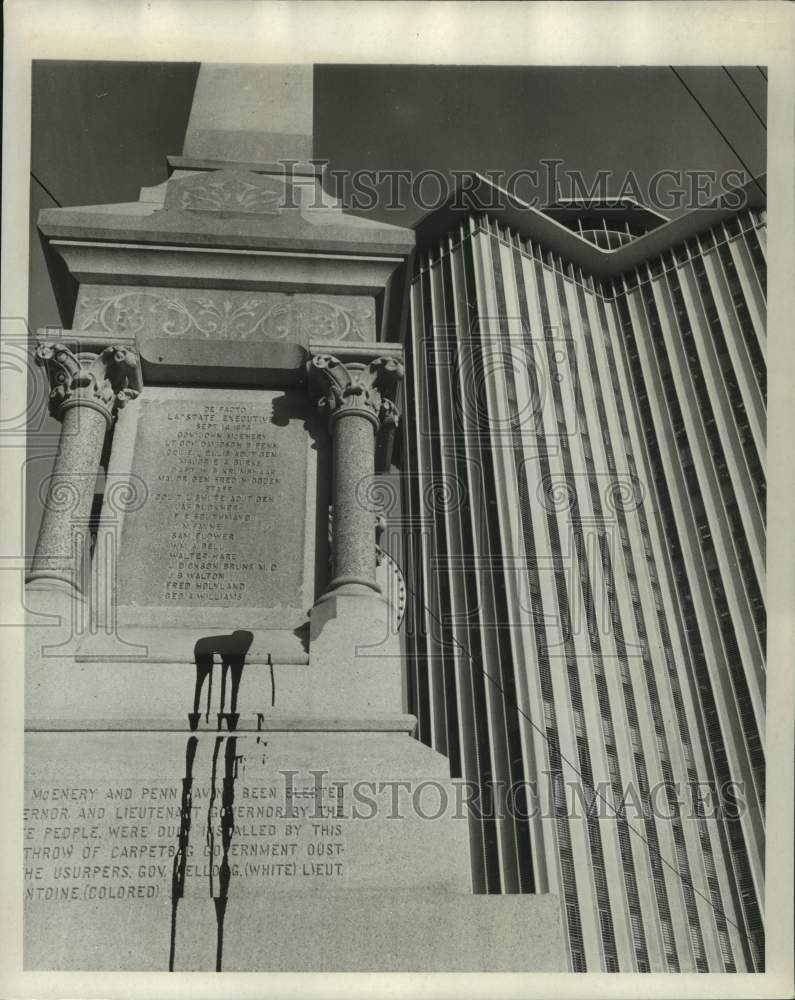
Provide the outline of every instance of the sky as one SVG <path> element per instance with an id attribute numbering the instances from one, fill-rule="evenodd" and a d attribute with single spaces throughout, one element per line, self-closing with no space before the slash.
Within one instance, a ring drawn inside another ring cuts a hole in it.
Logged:
<path id="1" fill-rule="evenodd" d="M 315 157 L 327 159 L 332 170 L 441 171 L 471 170 L 486 173 L 537 169 L 541 160 L 562 159 L 564 168 L 582 172 L 587 181 L 606 169 L 618 184 L 630 169 L 643 186 L 659 170 L 739 170 L 742 164 L 668 67 L 523 67 L 319 65 L 315 71 Z M 140 187 L 156 185 L 167 178 L 166 155 L 181 153 L 199 64 L 37 61 L 33 65 L 30 224 L 29 328 L 61 325 L 36 227 L 38 210 L 55 205 L 87 205 L 138 200 Z M 754 110 L 720 67 L 689 67 L 678 71 L 754 174 L 766 171 L 766 132 L 754 113 L 766 119 L 766 83 L 761 71 L 754 66 L 729 68 Z M 33 484 L 46 470 L 47 458 L 31 463 L 26 540 L 31 551 L 41 517 Z M 369 214 L 382 221 L 411 226 L 426 210 L 411 201 L 399 210 L 378 203 Z M 525 180 L 515 193 L 547 203 L 546 187 Z M 346 192 L 327 180 L 328 189 L 344 198 Z"/>

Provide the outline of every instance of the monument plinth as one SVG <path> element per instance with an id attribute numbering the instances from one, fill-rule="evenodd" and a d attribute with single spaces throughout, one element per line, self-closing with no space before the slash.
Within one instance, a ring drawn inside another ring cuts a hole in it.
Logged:
<path id="1" fill-rule="evenodd" d="M 27 593 L 30 613 L 26 670 L 25 959 L 26 968 L 134 970 L 405 970 L 556 969 L 563 963 L 555 901 L 548 897 L 478 898 L 471 894 L 466 792 L 451 780 L 447 759 L 411 738 L 416 720 L 406 712 L 401 654 L 398 570 L 377 545 L 377 475 L 389 469 L 399 416 L 403 361 L 395 315 L 412 232 L 348 215 L 323 192 L 311 165 L 312 73 L 309 67 L 202 67 L 183 157 L 173 159 L 171 178 L 132 204 L 48 210 L 40 216 L 66 329 L 42 338 L 37 357 L 50 380 L 52 411 L 63 427 Z"/>

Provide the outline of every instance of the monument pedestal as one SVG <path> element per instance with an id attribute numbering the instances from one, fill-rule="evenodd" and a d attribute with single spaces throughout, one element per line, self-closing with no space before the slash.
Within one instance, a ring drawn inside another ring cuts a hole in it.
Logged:
<path id="1" fill-rule="evenodd" d="M 394 727 L 406 727 L 405 717 L 375 720 L 283 720 L 279 729 L 270 729 L 258 714 L 243 711 L 230 732 L 228 716 L 200 720 L 197 730 L 140 729 L 129 715 L 123 731 L 102 720 L 102 706 L 94 705 L 95 719 L 32 726 L 26 740 L 25 875 L 25 967 L 29 969 L 167 971 L 556 971 L 564 967 L 557 901 L 550 896 L 478 897 L 471 894 L 466 787 L 450 780 L 447 760 Z"/>

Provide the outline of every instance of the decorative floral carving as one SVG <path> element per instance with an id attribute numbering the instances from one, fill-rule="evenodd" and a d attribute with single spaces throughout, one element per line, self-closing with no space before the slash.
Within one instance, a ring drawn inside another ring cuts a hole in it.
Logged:
<path id="1" fill-rule="evenodd" d="M 227 172 L 207 174 L 197 178 L 189 178 L 172 181 L 167 189 L 166 206 L 192 210 L 275 215 L 279 213 L 285 205 L 284 190 L 275 188 L 253 174 L 248 181 L 238 174 Z"/>
<path id="2" fill-rule="evenodd" d="M 318 407 L 321 414 L 327 414 L 332 421 L 342 409 L 356 409 L 364 411 L 376 424 L 394 430 L 398 421 L 398 411 L 393 398 L 398 383 L 402 380 L 404 371 L 402 362 L 395 358 L 379 357 L 368 363 L 352 362 L 345 364 L 331 355 L 317 355 L 308 362 L 307 367 L 311 388 L 319 398 Z"/>
<path id="3" fill-rule="evenodd" d="M 82 404 L 101 409 L 110 421 L 118 408 L 123 407 L 127 401 L 136 397 L 141 389 L 140 369 L 137 354 L 124 346 L 110 346 L 98 354 L 91 352 L 74 352 L 64 344 L 38 344 L 35 351 L 35 363 L 45 368 L 50 384 L 50 413 L 59 418 L 68 406 Z"/>
<path id="4" fill-rule="evenodd" d="M 133 336 L 145 332 L 171 337 L 189 336 L 226 339 L 303 340 L 323 340 L 336 341 L 369 339 L 368 328 L 375 314 L 371 307 L 337 303 L 333 298 L 304 297 L 297 299 L 288 295 L 273 296 L 215 297 L 208 295 L 187 296 L 142 289 L 107 295 L 86 297 L 82 302 L 80 323 L 82 331 L 99 331 Z"/>

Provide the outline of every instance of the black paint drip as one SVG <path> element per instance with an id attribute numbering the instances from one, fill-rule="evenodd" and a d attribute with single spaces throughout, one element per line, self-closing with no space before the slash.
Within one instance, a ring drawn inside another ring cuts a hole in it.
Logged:
<path id="1" fill-rule="evenodd" d="M 221 729 L 223 719 L 226 719 L 228 730 L 232 731 L 236 729 L 239 718 L 237 707 L 238 694 L 244 663 L 244 657 L 234 657 L 223 661 L 222 666 L 220 703 L 221 710 L 218 716 L 218 728 Z M 227 673 L 231 673 L 231 687 L 230 712 L 225 712 L 226 704 Z"/>
<path id="2" fill-rule="evenodd" d="M 205 682 L 207 682 L 207 699 L 205 721 L 209 720 L 211 701 L 213 667 L 216 654 L 220 658 L 222 670 L 221 681 L 220 710 L 218 714 L 218 730 L 222 728 L 223 720 L 226 719 L 228 729 L 232 731 L 236 728 L 239 717 L 237 710 L 238 693 L 246 656 L 253 641 L 253 633 L 247 630 L 236 630 L 230 634 L 212 635 L 201 638 L 194 644 L 194 655 L 196 674 L 193 703 L 193 711 L 188 714 L 191 731 L 197 729 L 201 713 L 200 708 L 201 697 Z M 231 674 L 231 704 L 230 711 L 226 712 L 227 674 Z"/>
<path id="3" fill-rule="evenodd" d="M 214 848 L 213 808 L 216 796 L 216 786 L 217 764 L 220 748 L 223 742 L 224 737 L 217 737 L 213 751 L 210 786 L 211 792 L 208 805 L 206 835 L 206 841 L 209 853 L 209 887 L 210 897 L 214 898 L 213 866 Z"/>
<path id="4" fill-rule="evenodd" d="M 192 712 L 188 713 L 190 729 L 194 731 L 198 728 L 202 691 L 207 681 L 207 699 L 205 720 L 209 721 L 212 696 L 212 678 L 215 655 L 220 656 L 222 669 L 218 727 L 220 731 L 225 718 L 229 731 L 236 730 L 239 719 L 237 708 L 239 689 L 246 656 L 253 640 L 253 632 L 236 629 L 232 634 L 209 636 L 199 639 L 194 646 L 196 673 Z M 213 873 L 215 840 L 213 814 L 216 798 L 216 783 L 220 750 L 225 738 L 219 735 L 215 740 L 212 759 L 210 793 L 207 816 L 206 843 L 209 854 L 209 891 L 214 903 L 217 924 L 216 971 L 222 970 L 224 925 L 231 875 L 229 855 L 234 829 L 234 784 L 237 774 L 237 736 L 226 739 L 220 815 L 222 858 L 218 873 L 218 892 L 216 896 Z M 188 739 L 186 754 L 186 773 L 183 784 L 177 852 L 174 858 L 172 878 L 172 906 L 169 971 L 174 971 L 178 904 L 184 893 L 187 856 L 192 814 L 193 769 L 198 743 L 197 737 L 193 736 Z M 230 710 L 226 712 L 227 678 L 230 674 Z"/>
<path id="5" fill-rule="evenodd" d="M 227 741 L 225 749 L 225 764 L 222 788 L 221 825 L 222 851 L 222 860 L 219 871 L 219 894 L 214 900 L 217 926 L 216 972 L 222 971 L 224 925 L 231 874 L 229 862 L 229 854 L 234 828 L 234 783 L 236 775 L 236 737 L 230 737 Z"/>
<path id="6" fill-rule="evenodd" d="M 193 768 L 198 742 L 197 737 L 190 737 L 187 742 L 185 776 L 182 780 L 182 792 L 180 812 L 180 823 L 177 851 L 174 858 L 172 876 L 172 894 L 171 927 L 169 961 L 169 971 L 174 971 L 178 903 L 184 894 L 185 873 L 192 814 L 192 800 Z"/>

